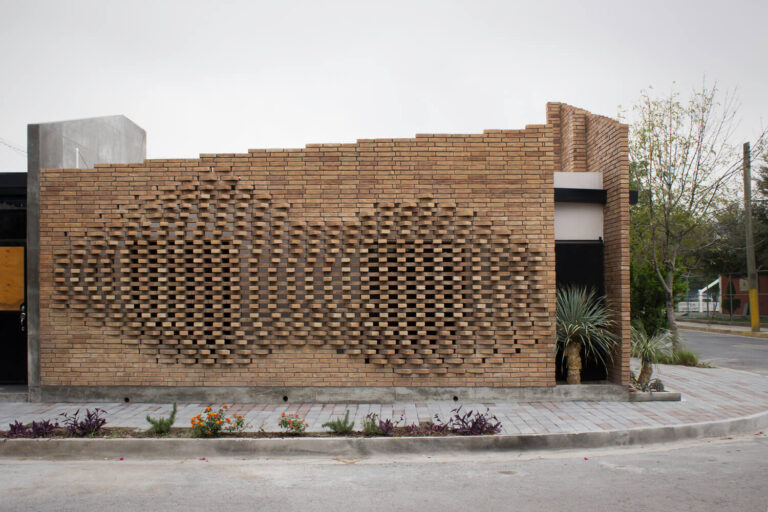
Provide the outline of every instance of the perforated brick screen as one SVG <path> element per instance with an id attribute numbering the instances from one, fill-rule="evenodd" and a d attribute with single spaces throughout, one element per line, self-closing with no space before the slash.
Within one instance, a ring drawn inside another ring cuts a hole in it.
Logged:
<path id="1" fill-rule="evenodd" d="M 164 364 L 247 365 L 288 345 L 332 346 L 340 354 L 362 358 L 366 364 L 389 365 L 399 374 L 442 374 L 485 365 L 499 365 L 525 348 L 536 322 L 547 321 L 546 296 L 539 287 L 544 261 L 540 249 L 531 249 L 524 240 L 511 240 L 509 230 L 477 217 L 477 212 L 427 198 L 403 203 L 380 203 L 360 211 L 356 219 L 344 222 L 292 220 L 289 202 L 274 203 L 266 197 L 253 199 L 253 191 L 234 176 L 208 173 L 184 182 L 175 193 L 157 194 L 141 206 L 117 204 L 122 222 L 104 223 L 103 229 L 87 231 L 83 237 L 69 237 L 69 248 L 56 250 L 54 308 L 69 309 L 73 318 L 89 318 L 120 329 L 124 344 L 137 344 L 139 351 Z"/>

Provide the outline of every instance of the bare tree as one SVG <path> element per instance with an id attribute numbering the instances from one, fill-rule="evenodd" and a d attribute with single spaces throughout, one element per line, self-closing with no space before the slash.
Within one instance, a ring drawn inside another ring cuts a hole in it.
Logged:
<path id="1" fill-rule="evenodd" d="M 647 240 L 642 254 L 652 265 L 666 295 L 665 306 L 668 323 L 677 344 L 677 328 L 674 315 L 674 281 L 679 262 L 693 256 L 713 240 L 704 229 L 725 198 L 726 187 L 741 170 L 741 154 L 731 142 L 737 123 L 738 100 L 735 92 L 720 93 L 716 84 L 709 88 L 704 82 L 700 90 L 693 91 L 689 99 L 683 101 L 676 89 L 663 97 L 654 97 L 649 90 L 642 91 L 639 103 L 632 109 L 633 117 L 630 139 L 630 154 L 634 164 L 634 182 L 641 187 L 641 200 L 638 207 L 643 210 L 642 218 L 646 225 Z M 760 154 L 765 149 L 766 130 L 753 145 L 753 152 Z"/>

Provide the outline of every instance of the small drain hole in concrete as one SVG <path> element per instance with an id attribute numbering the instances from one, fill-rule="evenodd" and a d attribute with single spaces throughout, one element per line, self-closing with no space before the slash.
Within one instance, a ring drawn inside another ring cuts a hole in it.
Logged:
<path id="1" fill-rule="evenodd" d="M 288 397 L 287 396 L 283 396 L 283 398 L 282 398 L 284 402 L 287 402 L 288 401 Z"/>
<path id="2" fill-rule="evenodd" d="M 124 401 L 125 403 L 129 403 L 130 402 L 130 398 L 128 397 L 124 397 Z"/>
<path id="3" fill-rule="evenodd" d="M 456 402 L 458 401 L 458 396 L 453 396 L 453 401 Z"/>

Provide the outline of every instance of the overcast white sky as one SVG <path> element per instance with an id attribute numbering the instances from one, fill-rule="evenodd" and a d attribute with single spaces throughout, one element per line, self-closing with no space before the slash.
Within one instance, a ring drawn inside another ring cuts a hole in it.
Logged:
<path id="1" fill-rule="evenodd" d="M 194 157 L 203 152 L 243 152 L 252 147 L 296 147 L 319 142 L 352 142 L 357 138 L 408 137 L 418 133 L 476 133 L 488 128 L 517 128 L 543 122 L 546 101 L 564 101 L 604 115 L 615 116 L 618 105 L 630 106 L 648 84 L 666 92 L 675 80 L 684 92 L 701 83 L 703 74 L 725 88 L 738 87 L 742 104 L 738 142 L 755 135 L 768 121 L 768 4 L 764 1 L 460 1 L 178 1 L 66 1 L 0 0 L 0 140 L 26 147 L 26 124 L 124 113 L 148 132 L 148 157 Z M 26 157 L 0 144 L 0 171 L 26 171 Z"/>

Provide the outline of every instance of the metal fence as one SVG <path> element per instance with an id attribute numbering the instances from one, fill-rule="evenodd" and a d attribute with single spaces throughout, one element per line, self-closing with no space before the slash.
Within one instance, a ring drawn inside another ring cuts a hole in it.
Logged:
<path id="1" fill-rule="evenodd" d="M 722 275 L 701 289 L 689 291 L 686 297 L 677 304 L 677 313 L 684 316 L 715 317 L 732 320 L 746 319 L 750 316 L 749 307 L 748 284 L 746 275 L 734 273 L 722 274 Z M 761 317 L 768 316 L 768 270 L 758 271 L 758 301 Z"/>

